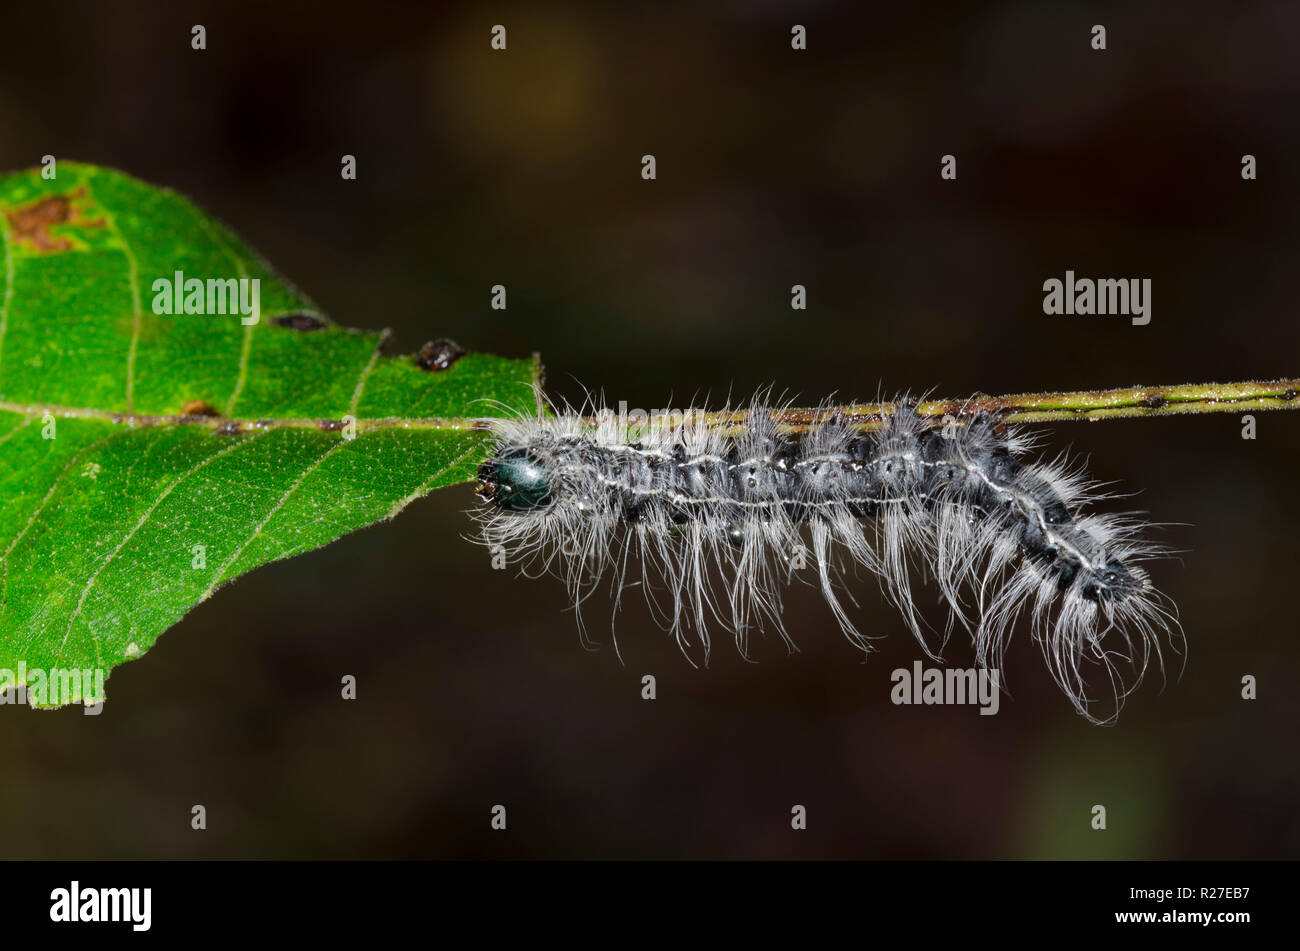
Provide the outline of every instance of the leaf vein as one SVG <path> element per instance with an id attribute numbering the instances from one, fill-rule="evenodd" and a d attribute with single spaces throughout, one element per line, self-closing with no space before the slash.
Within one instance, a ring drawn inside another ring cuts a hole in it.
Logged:
<path id="1" fill-rule="evenodd" d="M 411 493 L 396 503 L 390 510 L 387 517 L 393 518 L 412 502 L 426 493 L 437 480 L 474 453 L 482 450 L 477 446 L 472 446 L 467 450 L 424 482 Z"/>
<path id="2" fill-rule="evenodd" d="M 114 215 L 108 208 L 101 206 L 100 212 L 109 230 L 119 243 L 128 263 L 128 280 L 130 288 L 132 307 L 132 334 L 128 349 L 125 390 L 125 404 L 128 412 L 132 412 L 134 407 L 134 389 L 135 363 L 142 326 L 142 302 L 139 285 L 139 264 L 133 248 L 118 226 Z"/>
<path id="3" fill-rule="evenodd" d="M 255 323 L 245 323 L 235 384 L 223 414 L 229 417 L 245 386 L 252 343 L 252 335 Z M 227 241 L 215 230 L 207 219 L 201 215 L 196 218 L 204 231 L 233 263 L 240 280 L 247 280 L 247 270 L 244 260 L 232 250 Z"/>
<path id="4" fill-rule="evenodd" d="M 157 508 L 172 492 L 179 485 L 216 460 L 257 440 L 263 434 L 259 433 L 238 441 L 206 457 L 173 480 L 153 501 L 134 525 L 91 575 L 82 591 L 73 614 L 69 618 L 68 626 L 55 659 L 55 666 L 57 666 L 76 620 L 80 615 L 87 597 L 104 569 L 112 562 L 135 535 L 149 520 Z M 93 626 L 88 624 L 96 649 L 97 665 L 102 666 L 99 650 L 100 638 Z"/>
<path id="5" fill-rule="evenodd" d="M 382 349 L 389 337 L 391 332 L 386 328 L 382 333 L 369 361 L 361 372 L 354 390 L 349 407 L 348 414 L 355 418 L 363 390 L 368 377 L 377 363 Z"/>
<path id="6" fill-rule="evenodd" d="M 34 422 L 37 417 L 30 415 L 26 415 L 14 428 L 7 432 L 4 436 L 0 437 L 0 445 L 2 445 L 24 428 Z"/>
<path id="7" fill-rule="evenodd" d="M 334 453 L 355 440 L 346 440 L 340 439 L 299 475 L 261 521 L 254 528 L 250 535 L 218 570 L 212 583 L 199 600 L 207 600 L 225 578 L 226 573 L 237 561 L 248 547 L 258 537 L 269 522 L 283 507 L 294 493 L 310 475 Z"/>
<path id="8" fill-rule="evenodd" d="M 49 490 L 39 503 L 27 522 L 14 538 L 0 557 L 0 561 L 3 565 L 3 574 L 0 578 L 0 614 L 2 614 L 7 606 L 7 590 L 8 568 L 11 555 L 32 526 L 36 522 L 44 508 L 58 488 L 63 479 L 76 463 L 89 452 L 131 431 L 127 429 L 113 433 L 82 449 L 73 456 L 53 481 Z"/>
<path id="9" fill-rule="evenodd" d="M 2 361 L 4 339 L 7 328 L 9 312 L 14 288 L 15 268 L 12 251 L 12 239 L 7 225 L 0 223 L 0 237 L 3 241 L 5 254 L 5 290 L 3 299 L 0 303 L 0 361 Z"/>

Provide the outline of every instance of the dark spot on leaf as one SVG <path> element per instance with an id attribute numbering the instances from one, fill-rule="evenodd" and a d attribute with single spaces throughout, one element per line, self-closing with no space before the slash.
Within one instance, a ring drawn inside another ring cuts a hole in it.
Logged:
<path id="1" fill-rule="evenodd" d="M 183 405 L 181 413 L 187 416 L 194 416 L 215 417 L 220 415 L 219 411 L 203 400 L 190 400 Z"/>
<path id="2" fill-rule="evenodd" d="M 214 433 L 221 435 L 236 435 L 240 434 L 242 430 L 239 422 L 231 420 L 224 423 L 214 429 Z"/>
<path id="3" fill-rule="evenodd" d="M 1158 409 L 1167 405 L 1169 401 L 1166 397 L 1157 394 L 1153 394 L 1141 400 L 1140 403 L 1144 407 L 1152 409 Z"/>
<path id="4" fill-rule="evenodd" d="M 340 419 L 319 419 L 317 424 L 319 429 L 323 432 L 334 432 L 344 429 L 345 423 Z"/>
<path id="5" fill-rule="evenodd" d="M 41 253 L 51 253 L 71 250 L 76 246 L 70 238 L 64 236 L 54 237 L 49 230 L 54 225 L 72 225 L 80 227 L 105 227 L 104 220 L 86 220 L 80 217 L 72 201 L 84 195 L 86 187 L 82 186 L 68 194 L 49 196 L 31 204 L 6 212 L 10 230 L 17 244 L 25 243 L 34 250 Z"/>
<path id="6" fill-rule="evenodd" d="M 1281 394 L 1281 399 L 1288 402 L 1293 400 L 1300 396 L 1300 391 L 1293 389 L 1289 389 Z"/>
<path id="7" fill-rule="evenodd" d="M 273 318 L 272 323 L 278 326 L 300 332 L 310 332 L 320 330 L 328 325 L 318 317 L 308 314 L 296 313 Z"/>
<path id="8" fill-rule="evenodd" d="M 453 341 L 444 337 L 427 343 L 421 348 L 416 357 L 416 363 L 422 369 L 428 372 L 438 372 L 446 370 L 464 355 L 465 351 Z"/>

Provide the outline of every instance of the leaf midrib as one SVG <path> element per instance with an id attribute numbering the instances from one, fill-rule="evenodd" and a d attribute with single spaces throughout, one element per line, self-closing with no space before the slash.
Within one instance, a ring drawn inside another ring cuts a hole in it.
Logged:
<path id="1" fill-rule="evenodd" d="M 276 429 L 301 429 L 336 432 L 343 426 L 343 419 L 336 417 L 269 417 L 247 418 L 185 414 L 142 414 L 88 407 L 75 407 L 42 403 L 18 403 L 0 400 L 0 412 L 9 412 L 28 418 L 38 418 L 48 413 L 51 417 L 93 420 L 135 428 L 152 428 L 172 426 L 199 426 L 214 430 L 224 427 L 238 427 L 238 432 L 252 432 Z M 389 416 L 355 419 L 356 434 L 392 428 L 427 430 L 481 431 L 491 426 L 491 417 L 421 417 Z"/>

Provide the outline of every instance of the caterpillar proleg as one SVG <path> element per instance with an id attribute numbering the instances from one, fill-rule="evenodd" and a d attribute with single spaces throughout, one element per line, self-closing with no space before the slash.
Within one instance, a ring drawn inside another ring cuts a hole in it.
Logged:
<path id="1" fill-rule="evenodd" d="M 997 667 L 1013 631 L 1023 623 L 1038 643 L 1050 673 L 1080 713 L 1095 722 L 1109 721 L 1153 661 L 1163 670 L 1161 641 L 1182 639 L 1172 604 L 1153 587 L 1143 564 L 1168 552 L 1142 537 L 1148 524 L 1136 515 L 1092 513 L 1092 504 L 1110 498 L 1062 456 L 1048 462 L 1032 457 L 1033 439 L 982 411 L 937 424 L 916 414 L 914 401 L 901 397 L 880 430 L 863 432 L 827 406 L 801 433 L 786 433 L 762 393 L 749 407 L 744 427 L 728 426 L 697 409 L 632 426 L 602 407 L 553 406 L 534 417 L 492 420 L 495 446 L 477 472 L 483 540 L 526 568 L 561 575 L 578 607 L 608 577 L 617 602 L 625 588 L 639 583 L 653 612 L 690 658 L 697 644 L 707 663 L 710 626 L 728 630 L 745 655 L 751 631 L 773 629 L 793 648 L 783 620 L 782 590 L 800 577 L 818 585 L 840 630 L 864 653 L 872 646 L 850 618 L 849 569 L 873 573 L 924 650 L 935 659 L 955 627 L 969 633 L 978 666 Z M 927 578 L 948 610 L 938 645 L 914 594 Z M 1110 715 L 1097 716 L 1091 691 L 1097 679 L 1108 687 Z"/>

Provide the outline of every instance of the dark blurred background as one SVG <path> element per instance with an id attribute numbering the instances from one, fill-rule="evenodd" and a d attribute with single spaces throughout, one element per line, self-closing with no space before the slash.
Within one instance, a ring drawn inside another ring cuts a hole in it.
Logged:
<path id="1" fill-rule="evenodd" d="M 1295 285 L 1300 7 L 1290 3 L 1076 4 L 791 4 L 739 0 L 672 12 L 651 4 L 10 4 L 0 65 L 0 169 L 34 166 L 44 154 L 105 164 L 183 191 L 246 238 L 342 324 L 394 328 L 400 350 L 444 334 L 477 351 L 543 356 L 552 391 L 575 398 L 581 383 L 646 408 L 773 383 L 809 400 L 931 387 L 945 396 L 1300 375 Z M 633 597 L 618 624 L 621 652 L 582 649 L 559 582 L 516 580 L 466 540 L 470 487 L 439 491 L 402 515 L 308 555 L 260 569 L 196 609 L 145 657 L 113 673 L 103 716 L 0 709 L 0 848 L 6 857 L 569 857 L 1210 858 L 1299 856 L 1295 608 L 1299 416 L 1259 414 L 1257 440 L 1244 442 L 1238 415 L 1050 426 L 1049 443 L 1090 455 L 1092 474 L 1134 491 L 1184 557 L 1155 567 L 1155 581 L 1179 603 L 1190 652 L 1132 698 L 1116 728 L 1092 727 L 1073 713 L 1022 630 L 1007 656 L 1011 693 L 995 718 L 961 707 L 893 707 L 889 672 L 922 656 L 896 616 L 864 582 L 859 619 L 881 648 L 863 664 L 812 589 L 791 592 L 788 623 L 803 651 L 761 640 L 751 665 L 721 641 L 707 670 L 693 670 Z M 1069 268 L 1084 276 L 1152 278 L 1153 320 L 1043 316 L 1041 283 Z M 488 829 L 494 803 L 509 807 L 508 832 Z M 339 678 L 358 676 L 359 700 L 339 700 Z M 792 804 L 808 806 L 808 831 L 789 830 Z M 508 310 L 489 309 L 489 286 L 508 286 Z M 957 155 L 958 181 L 939 180 L 942 154 Z M 342 154 L 358 156 L 358 181 L 339 179 Z M 954 637 L 945 659 L 966 667 L 971 651 Z M 808 311 L 790 312 L 794 283 L 808 286 Z M 644 673 L 658 677 L 658 701 L 638 699 Z M 1094 803 L 1109 808 L 1108 831 L 1089 830 Z M 192 804 L 207 806 L 208 831 L 190 831 Z M 1258 181 L 1240 179 L 1242 154 L 1258 157 Z M 1107 26 L 1108 50 L 1089 49 L 1092 24 Z M 641 154 L 656 155 L 658 180 L 640 179 Z M 794 23 L 807 26 L 809 50 L 790 50 Z M 1246 673 L 1259 678 L 1258 701 L 1238 697 Z M 508 51 L 491 51 L 489 30 L 507 26 Z M 605 636 L 605 603 L 588 614 L 592 633 Z M 207 26 L 207 51 L 189 47 L 194 23 Z"/>

